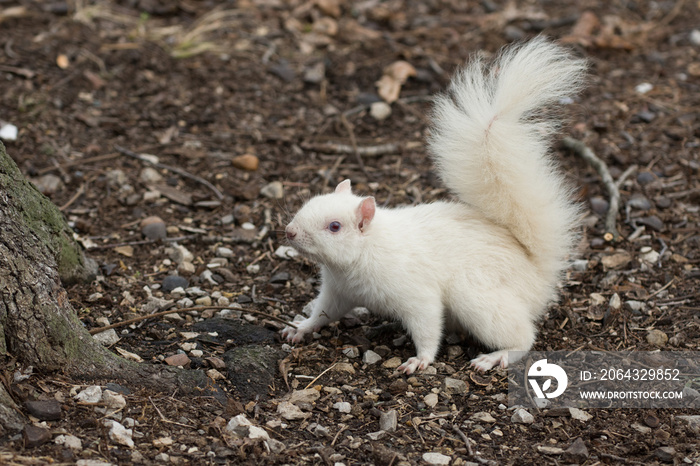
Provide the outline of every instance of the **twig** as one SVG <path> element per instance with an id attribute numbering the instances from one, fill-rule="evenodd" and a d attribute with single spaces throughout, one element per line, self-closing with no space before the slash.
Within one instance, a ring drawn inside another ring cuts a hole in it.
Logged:
<path id="1" fill-rule="evenodd" d="M 308 150 L 312 150 L 325 153 L 346 154 L 354 154 L 356 150 L 360 155 L 368 157 L 374 157 L 389 154 L 395 154 L 401 152 L 402 150 L 420 146 L 420 143 L 415 142 L 403 143 L 387 143 L 370 146 L 360 146 L 354 147 L 346 144 L 336 143 L 303 143 L 301 147 Z"/>
<path id="2" fill-rule="evenodd" d="M 452 425 L 452 430 L 463 440 L 466 446 L 469 456 L 472 457 L 474 456 L 473 449 L 472 449 L 470 441 L 464 432 L 455 424 Z"/>
<path id="3" fill-rule="evenodd" d="M 180 312 L 197 311 L 208 309 L 212 309 L 223 310 L 227 309 L 232 310 L 239 310 L 243 312 L 262 316 L 276 321 L 294 328 L 297 328 L 295 324 L 286 321 L 275 316 L 259 311 L 251 310 L 235 309 L 225 306 L 199 306 L 201 307 L 178 308 L 155 313 L 130 319 L 103 327 L 97 327 L 89 330 L 89 333 L 93 335 L 114 328 L 126 326 L 147 319 L 161 317 L 166 315 Z"/>
<path id="4" fill-rule="evenodd" d="M 180 175 L 204 185 L 212 191 L 219 201 L 224 199 L 223 194 L 213 185 L 208 181 L 179 168 L 157 162 L 153 162 L 146 157 L 120 146 L 115 145 L 115 150 L 123 154 L 152 165 L 158 168 L 164 169 Z"/>
<path id="5" fill-rule="evenodd" d="M 41 169 L 37 172 L 40 176 L 55 170 L 64 169 L 73 166 L 87 164 L 89 163 L 103 161 L 115 158 L 120 155 L 117 153 L 112 153 L 84 159 L 75 160 L 70 162 L 65 163 L 47 167 Z"/>
<path id="6" fill-rule="evenodd" d="M 189 428 L 196 429 L 196 426 L 193 426 L 185 424 L 170 420 L 165 417 L 157 406 L 153 401 L 151 397 L 149 395 L 149 400 L 153 406 L 156 410 L 160 417 L 163 422 Z"/>
<path id="7" fill-rule="evenodd" d="M 565 137 L 562 142 L 564 146 L 582 158 L 594 168 L 598 172 L 609 195 L 609 206 L 605 220 L 605 232 L 604 239 L 607 241 L 617 241 L 619 238 L 619 233 L 617 229 L 616 220 L 617 214 L 619 209 L 620 195 L 618 187 L 612 177 L 606 164 L 594 154 L 594 152 L 581 141 L 570 137 Z"/>
<path id="8" fill-rule="evenodd" d="M 359 154 L 357 143 L 355 138 L 354 131 L 353 127 L 344 114 L 340 114 L 340 120 L 345 127 L 348 132 L 349 136 L 352 146 L 353 151 L 352 152 L 363 174 L 369 178 L 369 176 L 366 170 L 360 152 Z"/>
<path id="9" fill-rule="evenodd" d="M 644 301 L 647 301 L 668 288 L 674 283 L 675 279 L 676 278 L 672 278 L 668 283 L 645 298 L 644 297 Z"/>
<path id="10" fill-rule="evenodd" d="M 326 373 L 331 370 L 335 367 L 337 363 L 335 363 L 333 364 L 323 371 L 306 386 L 305 389 L 307 389 L 313 385 L 316 381 Z"/>
<path id="11" fill-rule="evenodd" d="M 66 211 L 85 191 L 85 184 L 82 184 L 76 192 L 63 206 L 59 207 L 59 210 L 62 212 Z"/>

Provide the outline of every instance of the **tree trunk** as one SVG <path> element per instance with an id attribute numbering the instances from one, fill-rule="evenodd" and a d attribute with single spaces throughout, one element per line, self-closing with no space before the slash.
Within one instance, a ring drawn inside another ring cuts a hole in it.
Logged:
<path id="1" fill-rule="evenodd" d="M 22 175 L 13 160 L 6 153 L 5 148 L 0 142 L 0 359 L 14 358 L 21 367 L 33 366 L 38 371 L 51 371 L 60 370 L 69 375 L 84 378 L 107 378 L 113 380 L 139 381 L 141 385 L 155 386 L 164 389 L 182 385 L 189 386 L 207 384 L 201 373 L 181 372 L 160 366 L 137 365 L 116 356 L 94 340 L 81 323 L 69 302 L 68 296 L 62 284 L 83 280 L 90 276 L 85 267 L 87 261 L 59 210 L 30 183 Z M 15 431 L 23 425 L 23 421 L 4 386 L 0 382 L 0 436 L 6 431 Z"/>

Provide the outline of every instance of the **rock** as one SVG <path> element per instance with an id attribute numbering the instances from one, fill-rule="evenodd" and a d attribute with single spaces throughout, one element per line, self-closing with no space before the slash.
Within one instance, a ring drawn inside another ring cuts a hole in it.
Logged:
<path id="1" fill-rule="evenodd" d="M 660 425 L 660 421 L 658 417 L 652 414 L 650 414 L 646 416 L 645 415 L 644 422 L 648 427 L 652 428 L 656 428 Z"/>
<path id="2" fill-rule="evenodd" d="M 123 395 L 109 390 L 103 390 L 102 401 L 110 410 L 118 410 L 123 409 L 126 405 L 126 401 Z"/>
<path id="3" fill-rule="evenodd" d="M 643 217 L 636 219 L 637 223 L 647 226 L 656 231 L 662 231 L 664 228 L 664 223 L 657 216 L 653 215 L 651 216 Z"/>
<path id="4" fill-rule="evenodd" d="M 401 364 L 401 359 L 398 357 L 394 357 L 382 363 L 382 367 L 384 367 L 390 369 L 394 369 L 398 368 Z"/>
<path id="5" fill-rule="evenodd" d="M 325 438 L 331 437 L 331 433 L 330 432 L 327 428 L 319 424 L 317 424 L 313 431 L 313 434 L 317 437 L 327 437 Z"/>
<path id="6" fill-rule="evenodd" d="M 377 363 L 382 360 L 381 356 L 375 352 L 371 350 L 366 350 L 363 356 L 363 363 L 370 365 L 373 365 Z"/>
<path id="7" fill-rule="evenodd" d="M 320 398 L 320 392 L 312 387 L 308 389 L 300 390 L 294 390 L 291 395 L 289 401 L 295 405 L 301 403 L 312 404 Z"/>
<path id="8" fill-rule="evenodd" d="M 543 445 L 538 445 L 537 447 L 537 451 L 544 454 L 549 455 L 559 455 L 565 452 L 564 451 L 563 449 L 558 447 Z"/>
<path id="9" fill-rule="evenodd" d="M 304 82 L 311 84 L 318 84 L 322 82 L 325 78 L 326 69 L 325 65 L 322 60 L 309 67 L 305 69 L 303 78 Z"/>
<path id="10" fill-rule="evenodd" d="M 351 374 L 355 374 L 356 373 L 355 369 L 352 364 L 348 363 L 337 363 L 332 369 L 336 372 L 343 372 Z"/>
<path id="11" fill-rule="evenodd" d="M 641 185 L 645 185 L 656 180 L 657 178 L 653 173 L 646 171 L 642 171 L 644 172 L 640 172 L 637 176 L 637 180 Z"/>
<path id="12" fill-rule="evenodd" d="M 695 46 L 700 46 L 700 30 L 696 29 L 695 29 L 690 32 L 689 37 L 690 42 Z"/>
<path id="13" fill-rule="evenodd" d="M 252 424 L 252 422 L 248 420 L 244 414 L 239 414 L 230 420 L 226 427 L 226 431 L 238 438 L 245 438 L 256 439 L 260 438 L 266 440 L 270 438 L 268 433 L 263 429 Z"/>
<path id="14" fill-rule="evenodd" d="M 604 216 L 607 212 L 609 207 L 609 202 L 604 199 L 600 197 L 594 197 L 590 199 L 591 208 L 594 212 L 600 216 Z"/>
<path id="15" fill-rule="evenodd" d="M 389 410 L 391 411 L 381 413 L 379 419 L 379 426 L 380 430 L 388 432 L 392 432 L 396 431 L 398 424 L 398 414 L 396 410 Z"/>
<path id="16" fill-rule="evenodd" d="M 657 329 L 654 329 L 647 333 L 646 339 L 649 344 L 656 347 L 661 347 L 665 346 L 668 341 L 668 335 L 662 331 Z"/>
<path id="17" fill-rule="evenodd" d="M 165 358 L 166 364 L 173 366 L 180 366 L 185 367 L 189 365 L 191 361 L 187 355 L 183 353 L 177 353 Z"/>
<path id="18" fill-rule="evenodd" d="M 49 196 L 59 191 L 63 188 L 63 182 L 60 177 L 52 174 L 48 174 L 31 180 L 33 183 L 42 194 Z"/>
<path id="19" fill-rule="evenodd" d="M 234 252 L 232 249 L 225 247 L 217 247 L 216 251 L 215 253 L 217 257 L 220 257 L 230 259 L 234 257 Z"/>
<path id="20" fill-rule="evenodd" d="M 58 445 L 62 445 L 75 451 L 79 451 L 82 450 L 82 441 L 77 437 L 73 435 L 68 434 L 64 435 L 59 435 L 54 438 L 54 443 Z"/>
<path id="21" fill-rule="evenodd" d="M 269 394 L 269 387 L 277 383 L 276 378 L 278 374 L 278 364 L 283 353 L 279 349 L 269 346 L 263 346 L 256 343 L 244 346 L 240 346 L 227 351 L 223 358 L 226 364 L 228 379 L 235 388 L 237 395 L 246 401 L 254 399 L 266 399 Z"/>
<path id="22" fill-rule="evenodd" d="M 299 256 L 299 254 L 297 250 L 290 246 L 286 246 L 282 245 L 277 248 L 274 253 L 275 256 L 282 259 L 288 259 L 286 260 L 292 259 Z"/>
<path id="23" fill-rule="evenodd" d="M 641 195 L 634 195 L 627 203 L 627 205 L 633 208 L 645 211 L 651 209 L 651 202 L 645 197 Z"/>
<path id="24" fill-rule="evenodd" d="M 24 427 L 23 434 L 24 443 L 26 448 L 33 448 L 37 446 L 41 445 L 47 442 L 51 439 L 52 435 L 50 430 L 29 424 Z"/>
<path id="25" fill-rule="evenodd" d="M 352 405 L 348 402 L 337 402 L 332 405 L 333 408 L 337 410 L 341 413 L 350 413 L 352 409 Z"/>
<path id="26" fill-rule="evenodd" d="M 424 398 L 425 405 L 431 408 L 433 408 L 437 405 L 438 401 L 438 395 L 434 393 L 428 393 Z"/>
<path id="27" fill-rule="evenodd" d="M 147 184 L 151 184 L 160 182 L 164 178 L 155 168 L 151 167 L 145 167 L 140 173 L 139 177 L 141 181 Z"/>
<path id="28" fill-rule="evenodd" d="M 626 251 L 619 251 L 613 254 L 607 255 L 602 257 L 601 262 L 607 269 L 620 269 L 624 267 L 631 262 L 632 256 Z"/>
<path id="29" fill-rule="evenodd" d="M 579 437 L 564 451 L 565 457 L 571 461 L 581 463 L 585 462 L 589 455 L 588 450 L 583 439 Z"/>
<path id="30" fill-rule="evenodd" d="M 74 397 L 77 401 L 88 404 L 96 404 L 100 402 L 102 398 L 102 390 L 100 386 L 94 385 L 86 388 L 79 393 Z"/>
<path id="31" fill-rule="evenodd" d="M 651 432 L 651 429 L 649 427 L 641 425 L 642 424 L 637 423 L 633 423 L 632 425 L 631 423 L 631 427 L 637 431 L 643 434 L 647 434 L 647 433 Z"/>
<path id="32" fill-rule="evenodd" d="M 646 246 L 640 249 L 639 259 L 652 264 L 656 264 L 659 258 L 660 254 L 650 247 Z"/>
<path id="33" fill-rule="evenodd" d="M 260 194 L 265 197 L 272 199 L 282 199 L 284 196 L 284 189 L 282 183 L 278 181 L 273 181 L 265 186 L 260 190 Z"/>
<path id="34" fill-rule="evenodd" d="M 403 379 L 397 379 L 389 385 L 388 390 L 391 394 L 398 395 L 405 393 L 408 389 L 408 383 Z"/>
<path id="35" fill-rule="evenodd" d="M 614 310 L 619 310 L 621 307 L 621 300 L 620 296 L 616 293 L 614 293 L 611 297 L 608 304 L 609 307 Z"/>
<path id="36" fill-rule="evenodd" d="M 585 272 L 588 268 L 589 261 L 587 260 L 579 259 L 571 262 L 570 269 L 579 272 Z"/>
<path id="37" fill-rule="evenodd" d="M 451 461 L 451 457 L 440 453 L 434 452 L 427 452 L 422 455 L 423 460 L 427 463 L 431 465 L 449 465 Z"/>
<path id="38" fill-rule="evenodd" d="M 62 416 L 61 405 L 57 400 L 47 400 L 45 401 L 29 401 L 25 402 L 25 406 L 30 414 L 40 420 L 60 420 Z"/>
<path id="39" fill-rule="evenodd" d="M 162 280 L 161 285 L 161 290 L 166 293 L 169 293 L 177 288 L 181 288 L 186 289 L 189 285 L 189 280 L 185 278 L 178 275 L 168 275 Z"/>
<path id="40" fill-rule="evenodd" d="M 532 424 L 534 421 L 534 417 L 527 410 L 523 408 L 518 408 L 514 413 L 511 418 L 512 423 L 527 424 Z"/>
<path id="41" fill-rule="evenodd" d="M 113 345 L 118 342 L 120 338 L 114 329 L 109 329 L 95 334 L 94 333 L 93 338 L 104 346 L 108 347 Z"/>
<path id="42" fill-rule="evenodd" d="M 154 216 L 149 217 L 145 218 L 140 222 L 140 226 L 143 236 L 151 240 L 156 240 L 165 239 L 167 236 L 167 228 L 165 223 L 160 217 Z"/>
<path id="43" fill-rule="evenodd" d="M 387 434 L 385 431 L 381 430 L 379 431 L 367 434 L 367 435 L 371 440 L 375 441 L 380 440 L 386 436 Z"/>
<path id="44" fill-rule="evenodd" d="M 680 415 L 675 418 L 683 421 L 687 423 L 691 430 L 696 434 L 700 434 L 700 415 Z"/>
<path id="45" fill-rule="evenodd" d="M 270 283 L 275 284 L 284 284 L 290 280 L 290 274 L 287 272 L 279 272 L 271 277 L 270 279 Z"/>
<path id="46" fill-rule="evenodd" d="M 346 348 L 342 350 L 342 353 L 349 358 L 352 359 L 359 357 L 360 353 L 359 349 L 355 346 L 351 346 Z"/>
<path id="47" fill-rule="evenodd" d="M 259 164 L 259 159 L 255 155 L 249 154 L 244 154 L 239 156 L 234 157 L 231 162 L 234 167 L 244 170 L 249 171 L 257 171 Z"/>
<path id="48" fill-rule="evenodd" d="M 468 391 L 468 386 L 466 382 L 462 380 L 446 377 L 444 381 L 444 389 L 446 393 L 453 394 L 464 394 Z"/>
<path id="49" fill-rule="evenodd" d="M 470 420 L 478 422 L 492 423 L 496 422 L 496 420 L 490 413 L 481 411 L 483 412 L 478 412 L 470 416 Z"/>
<path id="50" fill-rule="evenodd" d="M 654 455 L 661 461 L 667 463 L 673 463 L 676 452 L 674 448 L 669 446 L 665 447 L 660 447 L 654 451 Z"/>
<path id="51" fill-rule="evenodd" d="M 178 264 L 185 262 L 191 262 L 195 259 L 193 255 L 188 249 L 181 245 L 174 245 L 169 252 L 169 256 L 172 261 Z"/>
<path id="52" fill-rule="evenodd" d="M 306 413 L 302 412 L 300 408 L 293 404 L 287 401 L 283 401 L 278 405 L 277 412 L 283 418 L 287 420 L 298 420 L 305 419 L 311 416 L 311 413 Z"/>
<path id="53" fill-rule="evenodd" d="M 624 304 L 625 308 L 631 311 L 636 314 L 640 313 L 645 309 L 646 305 L 645 303 L 641 301 L 629 300 L 624 302 Z"/>
<path id="54" fill-rule="evenodd" d="M 588 414 L 588 413 L 578 408 L 570 407 L 569 410 L 570 414 L 572 418 L 580 421 L 583 422 L 590 421 L 588 420 L 592 419 L 592 415 Z"/>
<path id="55" fill-rule="evenodd" d="M 391 106 L 385 102 L 381 101 L 379 102 L 375 102 L 370 105 L 370 115 L 376 120 L 380 121 L 384 120 L 390 116 L 392 112 Z"/>
<path id="56" fill-rule="evenodd" d="M 132 438 L 133 434 L 132 429 L 128 429 L 120 423 L 116 421 L 111 420 L 107 420 L 105 424 L 106 426 L 110 427 L 109 436 L 112 441 L 119 444 L 124 445 L 130 448 L 134 448 L 134 442 Z"/>
<path id="57" fill-rule="evenodd" d="M 18 130 L 17 126 L 8 123 L 4 123 L 0 128 L 0 139 L 7 141 L 16 141 L 18 134 Z"/>
<path id="58" fill-rule="evenodd" d="M 604 304 L 606 300 L 604 296 L 598 293 L 592 293 L 588 296 L 591 301 L 591 305 L 596 306 L 598 306 Z"/>

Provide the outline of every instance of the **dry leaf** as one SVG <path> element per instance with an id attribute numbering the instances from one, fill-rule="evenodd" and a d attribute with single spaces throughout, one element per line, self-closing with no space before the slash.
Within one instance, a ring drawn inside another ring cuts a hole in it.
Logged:
<path id="1" fill-rule="evenodd" d="M 128 246 L 119 246 L 114 248 L 114 251 L 118 253 L 127 257 L 133 257 L 134 252 L 134 248 L 132 246 L 126 245 Z"/>
<path id="2" fill-rule="evenodd" d="M 118 347 L 115 347 L 116 351 L 122 356 L 126 359 L 131 360 L 138 362 L 143 362 L 143 359 L 138 355 Z"/>
<path id="3" fill-rule="evenodd" d="M 387 103 L 392 103 L 398 99 L 402 86 L 410 76 L 416 76 L 416 69 L 409 63 L 405 61 L 396 61 L 384 69 L 384 74 L 376 84 L 379 96 Z"/>

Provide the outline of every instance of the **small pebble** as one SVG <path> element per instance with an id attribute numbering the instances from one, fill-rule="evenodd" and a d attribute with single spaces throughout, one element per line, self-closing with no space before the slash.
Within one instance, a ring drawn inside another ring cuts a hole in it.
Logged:
<path id="1" fill-rule="evenodd" d="M 165 358 L 166 365 L 175 366 L 180 366 L 184 367 L 190 364 L 191 361 L 187 355 L 183 353 L 178 353 Z"/>
<path id="2" fill-rule="evenodd" d="M 660 330 L 656 329 L 649 331 L 646 337 L 648 343 L 653 346 L 657 347 L 661 347 L 665 346 L 669 339 L 667 334 Z"/>
<path id="3" fill-rule="evenodd" d="M 62 416 L 61 406 L 59 402 L 55 400 L 39 400 L 35 401 L 28 401 L 24 403 L 29 413 L 40 420 L 60 420 Z"/>
<path id="4" fill-rule="evenodd" d="M 427 452 L 422 455 L 422 459 L 427 463 L 431 465 L 449 465 L 451 461 L 451 457 L 440 453 L 434 452 Z"/>
<path id="5" fill-rule="evenodd" d="M 646 171 L 639 173 L 637 176 L 637 180 L 641 185 L 645 185 L 656 180 L 656 176 L 652 173 L 647 171 Z"/>
<path id="6" fill-rule="evenodd" d="M 18 134 L 18 130 L 17 126 L 10 124 L 3 124 L 0 128 L 0 139 L 7 141 L 16 141 Z"/>
<path id="7" fill-rule="evenodd" d="M 380 414 L 379 423 L 380 430 L 388 432 L 392 432 L 396 431 L 398 424 L 398 414 L 396 410 L 392 410 Z"/>
<path id="8" fill-rule="evenodd" d="M 370 365 L 373 365 L 377 363 L 382 360 L 382 357 L 374 351 L 370 350 L 366 350 L 363 356 L 363 363 Z"/>
<path id="9" fill-rule="evenodd" d="M 370 115 L 376 120 L 380 121 L 384 120 L 390 116 L 392 112 L 391 106 L 385 102 L 381 101 L 382 102 L 375 102 L 370 105 Z"/>
<path id="10" fill-rule="evenodd" d="M 523 408 L 518 408 L 514 413 L 511 418 L 512 423 L 525 424 L 532 424 L 534 421 L 534 417 L 527 410 Z"/>
<path id="11" fill-rule="evenodd" d="M 25 426 L 23 432 L 23 436 L 25 447 L 32 448 L 43 444 L 47 442 L 52 439 L 52 435 L 51 430 L 29 424 Z"/>
<path id="12" fill-rule="evenodd" d="M 259 159 L 255 155 L 249 154 L 245 154 L 232 158 L 232 164 L 234 167 L 248 171 L 257 171 L 259 164 Z"/>
<path id="13" fill-rule="evenodd" d="M 186 289 L 189 285 L 189 280 L 183 277 L 176 275 L 167 275 L 161 283 L 161 290 L 166 293 L 169 293 L 173 291 L 178 288 Z"/>
<path id="14" fill-rule="evenodd" d="M 141 231 L 144 236 L 145 237 L 151 240 L 165 239 L 167 236 L 167 230 L 166 226 L 164 222 L 160 217 L 155 216 L 151 216 L 144 219 L 140 222 Z"/>
<path id="15" fill-rule="evenodd" d="M 337 402 L 332 405 L 333 408 L 337 410 L 341 413 L 350 413 L 352 409 L 352 405 L 348 402 Z"/>
<path id="16" fill-rule="evenodd" d="M 434 393 L 430 393 L 424 397 L 424 401 L 427 407 L 433 408 L 437 405 L 438 401 L 438 395 Z"/>
<path id="17" fill-rule="evenodd" d="M 282 199 L 284 196 L 284 189 L 282 183 L 278 181 L 274 181 L 263 187 L 260 191 L 260 194 L 265 197 L 272 199 Z"/>

